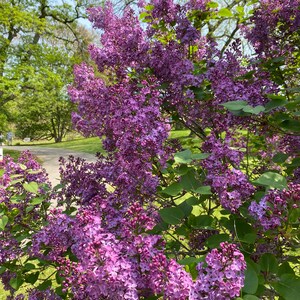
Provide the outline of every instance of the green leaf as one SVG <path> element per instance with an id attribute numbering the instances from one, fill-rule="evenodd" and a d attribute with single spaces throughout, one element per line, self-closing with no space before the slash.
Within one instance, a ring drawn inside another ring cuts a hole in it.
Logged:
<path id="1" fill-rule="evenodd" d="M 192 160 L 192 153 L 190 149 L 185 150 L 180 152 L 178 152 L 174 155 L 174 159 L 176 163 L 183 163 L 187 164 L 191 162 Z"/>
<path id="2" fill-rule="evenodd" d="M 36 282 L 38 279 L 40 272 L 36 272 L 28 274 L 28 276 L 26 278 L 26 282 L 32 284 L 36 283 Z"/>
<path id="3" fill-rule="evenodd" d="M 206 241 L 207 246 L 212 249 L 212 248 L 216 248 L 219 247 L 220 243 L 223 242 L 231 240 L 228 234 L 215 234 L 217 235 L 210 236 Z"/>
<path id="4" fill-rule="evenodd" d="M 281 276 L 279 282 L 272 283 L 272 285 L 277 292 L 286 300 L 294 300 L 299 299 L 300 291 L 300 279 L 292 275 L 288 274 Z"/>
<path id="5" fill-rule="evenodd" d="M 34 264 L 30 263 L 26 263 L 24 266 L 25 269 L 29 271 L 35 269 L 36 267 Z"/>
<path id="6" fill-rule="evenodd" d="M 258 278 L 257 273 L 253 267 L 248 261 L 247 263 L 247 268 L 245 272 L 245 279 L 244 283 L 243 292 L 251 294 L 255 294 L 257 290 L 258 286 Z"/>
<path id="7" fill-rule="evenodd" d="M 277 173 L 271 172 L 267 172 L 263 174 L 262 174 L 259 178 L 252 183 L 256 184 L 261 185 L 269 187 L 278 189 L 282 189 L 287 188 L 287 182 L 286 178 L 281 175 Z"/>
<path id="8" fill-rule="evenodd" d="M 9 220 L 9 218 L 5 215 L 3 215 L 0 220 L 0 229 L 3 230 L 4 230 Z"/>
<path id="9" fill-rule="evenodd" d="M 262 112 L 265 111 L 265 107 L 261 106 L 259 106 L 253 107 L 248 105 L 246 106 L 242 109 L 245 112 L 257 115 Z"/>
<path id="10" fill-rule="evenodd" d="M 233 15 L 231 11 L 227 8 L 221 8 L 218 13 L 220 15 L 218 16 L 225 17 L 232 17 Z"/>
<path id="11" fill-rule="evenodd" d="M 243 17 L 245 13 L 244 11 L 244 7 L 242 6 L 237 6 L 236 9 L 237 12 L 240 17 Z"/>
<path id="12" fill-rule="evenodd" d="M 291 119 L 287 120 L 284 120 L 284 121 L 280 123 L 280 127 L 287 130 L 294 132 L 300 132 L 300 121 Z"/>
<path id="13" fill-rule="evenodd" d="M 139 18 L 141 20 L 143 20 L 147 17 L 151 15 L 149 13 L 144 11 L 145 12 L 140 13 Z"/>
<path id="14" fill-rule="evenodd" d="M 192 160 L 200 160 L 208 158 L 210 155 L 209 153 L 196 153 L 191 155 Z"/>
<path id="15" fill-rule="evenodd" d="M 200 185 L 201 184 L 196 178 L 195 179 L 196 175 L 194 171 L 189 171 L 189 172 L 181 177 L 181 184 L 184 190 L 188 191 L 192 191 L 197 189 Z"/>
<path id="16" fill-rule="evenodd" d="M 284 106 L 284 105 L 288 103 L 286 99 L 287 98 L 283 96 L 273 95 L 268 95 L 268 99 L 269 98 L 272 100 L 265 105 L 266 112 L 268 112 L 275 108 Z"/>
<path id="17" fill-rule="evenodd" d="M 171 184 L 171 185 L 167 187 L 163 190 L 160 192 L 171 196 L 175 196 L 177 195 L 181 192 L 183 188 L 180 183 L 175 183 Z"/>
<path id="18" fill-rule="evenodd" d="M 211 189 L 211 187 L 209 186 L 202 186 L 200 187 L 199 187 L 195 190 L 193 190 L 197 193 L 201 194 L 208 195 L 212 194 Z"/>
<path id="19" fill-rule="evenodd" d="M 178 205 L 178 209 L 179 208 L 183 211 L 184 215 L 184 217 L 188 217 L 191 213 L 193 209 L 193 207 L 186 202 L 188 201 L 184 201 Z"/>
<path id="20" fill-rule="evenodd" d="M 195 197 L 189 197 L 191 198 L 186 199 L 187 204 L 192 205 L 190 206 L 198 205 L 200 202 L 200 200 Z"/>
<path id="21" fill-rule="evenodd" d="M 168 224 L 170 224 L 174 225 L 179 224 L 184 217 L 184 213 L 180 208 L 176 207 L 172 207 L 168 208 L 165 208 L 159 211 L 159 215 L 161 216 L 162 220 Z"/>
<path id="22" fill-rule="evenodd" d="M 244 295 L 243 298 L 243 300 L 261 300 L 259 298 L 254 295 Z"/>
<path id="23" fill-rule="evenodd" d="M 189 219 L 189 224 L 194 228 L 198 228 L 198 229 L 210 227 L 211 226 L 213 222 L 213 218 L 211 216 L 207 215 L 203 215 L 197 216 L 191 215 Z"/>
<path id="24" fill-rule="evenodd" d="M 31 182 L 29 183 L 24 183 L 23 186 L 25 190 L 31 193 L 37 194 L 38 192 L 38 188 L 39 188 L 37 183 L 35 182 Z"/>
<path id="25" fill-rule="evenodd" d="M 274 161 L 272 162 L 279 163 L 284 163 L 289 156 L 290 155 L 280 152 L 276 154 L 275 154 L 272 159 Z"/>
<path id="26" fill-rule="evenodd" d="M 291 164 L 287 165 L 289 166 L 294 167 L 299 167 L 300 165 L 300 157 L 295 158 L 293 159 Z"/>
<path id="27" fill-rule="evenodd" d="M 31 199 L 30 204 L 32 205 L 36 205 L 40 204 L 45 200 L 43 198 L 39 197 Z"/>
<path id="28" fill-rule="evenodd" d="M 59 272 L 57 272 L 55 276 L 56 280 L 56 281 L 58 284 L 62 284 L 64 280 L 64 278 L 59 275 Z"/>
<path id="29" fill-rule="evenodd" d="M 216 2 L 211 1 L 207 3 L 207 7 L 210 8 L 218 8 L 218 3 Z"/>
<path id="30" fill-rule="evenodd" d="M 47 289 L 48 288 L 52 286 L 52 282 L 51 280 L 47 280 L 45 281 L 41 284 L 38 286 L 37 285 L 37 289 L 42 291 Z"/>
<path id="31" fill-rule="evenodd" d="M 34 206 L 28 206 L 28 208 L 27 206 L 25 210 L 26 212 L 27 213 L 33 210 L 34 208 Z"/>
<path id="32" fill-rule="evenodd" d="M 281 276 L 285 274 L 288 274 L 295 275 L 295 272 L 294 271 L 287 261 L 285 262 L 283 262 L 279 267 L 278 271 L 278 275 Z"/>
<path id="33" fill-rule="evenodd" d="M 276 273 L 278 269 L 278 263 L 276 258 L 273 254 L 269 253 L 266 253 L 262 255 L 259 261 L 259 265 L 260 265 L 262 271 L 267 272 L 268 274 L 272 273 L 276 274 Z"/>
<path id="34" fill-rule="evenodd" d="M 10 285 L 13 289 L 18 290 L 20 287 L 24 282 L 24 280 L 19 276 L 16 277 L 11 279 L 9 282 Z"/>
<path id="35" fill-rule="evenodd" d="M 248 105 L 247 101 L 241 100 L 237 100 L 239 101 L 231 101 L 224 103 L 220 104 L 229 110 L 232 111 L 237 111 L 242 109 Z"/>
<path id="36" fill-rule="evenodd" d="M 178 261 L 179 264 L 184 265 L 190 265 L 194 263 L 198 264 L 199 262 L 203 260 L 203 258 L 189 257 L 187 257 L 183 259 Z"/>
<path id="37" fill-rule="evenodd" d="M 182 235 L 183 236 L 188 237 L 188 236 L 190 232 L 188 227 L 184 224 L 179 227 L 177 228 L 176 229 L 174 233 L 178 235 Z"/>

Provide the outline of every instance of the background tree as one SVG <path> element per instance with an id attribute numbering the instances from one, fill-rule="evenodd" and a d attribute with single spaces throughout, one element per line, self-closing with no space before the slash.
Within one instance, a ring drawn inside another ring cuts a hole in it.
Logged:
<path id="1" fill-rule="evenodd" d="M 62 123 L 69 122 L 70 117 L 66 115 L 66 95 L 62 96 L 67 84 L 71 82 L 73 65 L 87 58 L 87 44 L 93 40 L 93 35 L 80 24 L 78 20 L 86 17 L 85 9 L 93 3 L 86 1 L 60 2 L 42 1 L 9 1 L 5 0 L 0 3 L 0 107 L 2 112 L 9 111 L 9 101 L 17 102 L 17 113 L 12 114 L 16 117 L 12 121 L 18 120 L 18 129 L 22 136 L 28 132 L 28 123 L 35 124 L 33 117 L 25 123 L 24 116 L 33 116 L 27 111 L 32 109 L 33 102 L 36 109 L 41 103 L 42 90 L 49 97 L 42 97 L 45 99 L 59 102 L 63 98 L 64 113 L 59 116 L 60 120 L 64 115 L 67 119 Z M 42 136 L 40 130 L 34 137 L 50 136 L 54 134 L 56 141 L 60 141 L 65 132 L 66 128 L 70 128 L 70 124 L 61 126 L 61 122 L 54 122 L 61 129 L 54 130 L 53 126 L 41 126 L 41 121 L 33 128 L 52 128 L 52 134 L 47 130 Z M 56 89 L 49 95 L 50 89 Z M 68 104 L 69 113 L 72 105 Z M 52 121 L 57 118 L 50 118 L 48 122 Z M 61 107 L 61 105 L 54 105 L 51 107 Z M 39 97 L 40 101 L 33 101 Z M 43 111 L 42 106 L 39 112 Z"/>

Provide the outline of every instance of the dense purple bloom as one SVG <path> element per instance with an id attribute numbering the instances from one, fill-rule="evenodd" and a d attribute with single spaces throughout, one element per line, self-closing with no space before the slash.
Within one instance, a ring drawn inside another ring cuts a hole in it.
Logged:
<path id="1" fill-rule="evenodd" d="M 214 300 L 219 299 L 221 300 L 234 299 L 239 295 L 244 283 L 246 264 L 243 255 L 239 250 L 236 245 L 227 243 L 220 243 L 220 250 L 214 248 L 206 257 L 206 263 L 199 263 L 197 267 L 198 273 L 198 277 L 191 290 L 189 300 L 198 300 L 207 299 Z"/>
<path id="2" fill-rule="evenodd" d="M 300 0 L 263 0 L 260 7 L 256 9 L 252 21 L 254 24 L 253 28 L 245 28 L 247 38 L 255 48 L 256 52 L 261 56 L 271 58 L 282 56 L 289 56 L 298 48 L 297 39 L 293 42 L 293 33 L 300 29 Z"/>
<path id="3" fill-rule="evenodd" d="M 300 202 L 300 184 L 290 184 L 288 188 L 281 191 L 279 190 L 270 190 L 258 203 L 253 201 L 249 207 L 249 211 L 252 216 L 259 221 L 260 226 L 262 226 L 264 230 L 276 229 L 282 227 L 288 221 L 289 211 L 296 208 L 299 208 Z"/>
<path id="4" fill-rule="evenodd" d="M 29 291 L 28 300 L 59 300 L 62 298 L 57 295 L 56 295 L 54 291 L 48 288 L 47 290 L 41 291 L 36 289 L 32 290 Z"/>
<path id="5" fill-rule="evenodd" d="M 213 191 L 218 194 L 221 205 L 232 212 L 237 212 L 238 208 L 253 194 L 254 188 L 247 178 L 247 176 L 241 171 L 237 169 L 241 161 L 243 156 L 241 152 L 232 148 L 230 145 L 232 141 L 230 135 L 227 135 L 224 140 L 217 138 L 213 132 L 203 144 L 202 148 L 204 152 L 210 153 L 210 155 L 207 159 L 203 160 L 202 165 L 208 173 L 206 177 L 207 183 L 211 185 Z"/>

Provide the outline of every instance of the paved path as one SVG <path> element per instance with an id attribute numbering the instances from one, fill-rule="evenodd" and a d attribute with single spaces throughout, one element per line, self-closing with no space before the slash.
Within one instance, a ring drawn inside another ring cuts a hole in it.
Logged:
<path id="1" fill-rule="evenodd" d="M 80 152 L 75 152 L 71 150 L 63 149 L 51 148 L 47 148 L 35 146 L 2 146 L 4 150 L 4 156 L 5 154 L 5 149 L 8 149 L 22 151 L 29 150 L 33 154 L 40 158 L 43 162 L 42 165 L 46 170 L 49 176 L 49 178 L 52 184 L 55 185 L 59 183 L 59 163 L 58 161 L 60 157 L 68 158 L 68 156 L 72 155 L 76 157 L 80 157 L 90 162 L 96 162 L 96 156 L 91 154 Z"/>

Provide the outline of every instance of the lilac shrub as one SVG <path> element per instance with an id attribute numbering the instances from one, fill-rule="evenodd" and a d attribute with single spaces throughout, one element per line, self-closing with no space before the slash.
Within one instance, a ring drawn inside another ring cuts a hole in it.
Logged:
<path id="1" fill-rule="evenodd" d="M 221 9 L 215 1 L 191 0 L 182 5 L 171 0 L 152 0 L 148 3 L 139 2 L 140 18 L 129 5 L 122 14 L 116 14 L 111 3 L 88 9 L 89 19 L 101 33 L 100 46 L 90 45 L 89 50 L 92 63 L 74 66 L 74 84 L 67 89 L 71 99 L 78 107 L 72 118 L 76 129 L 86 136 L 97 136 L 102 139 L 106 155 L 98 154 L 96 163 L 89 163 L 80 158 L 60 159 L 61 186 L 52 191 L 44 171 L 26 154 L 16 163 L 9 159 L 4 160 L 4 171 L 0 184 L 1 217 L 0 273 L 5 288 L 13 294 L 23 283 L 29 284 L 28 299 L 165 299 L 172 300 L 201 299 L 272 298 L 294 300 L 300 280 L 289 264 L 299 259 L 291 253 L 297 248 L 299 219 L 299 121 L 297 79 L 290 75 L 291 58 L 297 58 L 299 1 L 259 1 L 251 12 L 239 5 Z M 219 44 L 211 28 L 227 19 L 235 19 L 244 36 L 253 46 L 254 55 L 242 52 L 242 42 L 232 34 L 227 43 Z M 170 141 L 172 125 L 191 130 L 189 137 Z M 44 280 L 40 274 L 49 267 L 53 272 L 52 279 Z M 59 207 L 49 209 L 49 202 L 55 198 Z"/>

